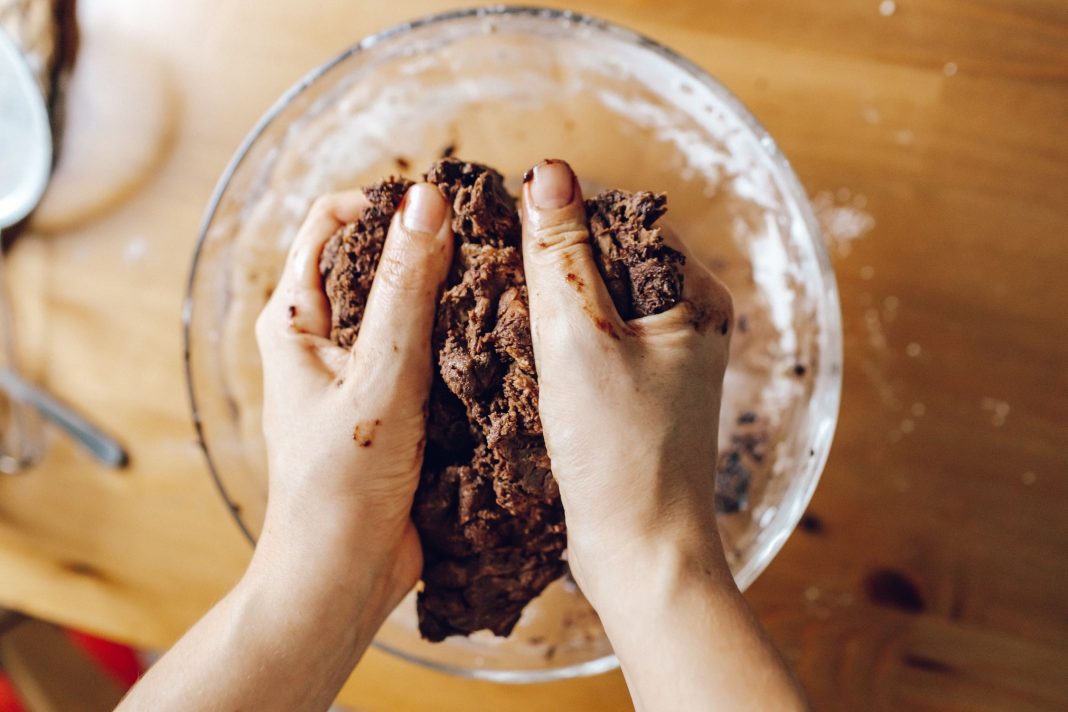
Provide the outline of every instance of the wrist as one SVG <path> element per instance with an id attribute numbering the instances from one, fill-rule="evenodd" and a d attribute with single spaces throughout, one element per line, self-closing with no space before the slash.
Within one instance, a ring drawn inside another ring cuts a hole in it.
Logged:
<path id="1" fill-rule="evenodd" d="M 580 531 L 574 537 L 569 528 L 569 559 L 574 577 L 582 590 L 602 619 L 611 619 L 616 613 L 628 619 L 634 614 L 667 604 L 681 589 L 698 586 L 726 594 L 735 594 L 737 589 L 723 553 L 714 519 L 710 516 L 704 520 L 668 523 L 654 530 L 628 536 L 602 535 L 593 540 Z"/>
<path id="2" fill-rule="evenodd" d="M 415 583 L 420 564 L 406 566 L 403 548 L 408 520 L 386 522 L 360 506 L 317 506 L 313 509 L 302 503 L 278 499 L 269 503 L 262 532 L 246 576 L 249 584 L 258 588 L 271 588 L 292 599 L 294 604 L 307 608 L 329 609 L 337 619 L 351 625 L 367 623 L 376 627 Z"/>

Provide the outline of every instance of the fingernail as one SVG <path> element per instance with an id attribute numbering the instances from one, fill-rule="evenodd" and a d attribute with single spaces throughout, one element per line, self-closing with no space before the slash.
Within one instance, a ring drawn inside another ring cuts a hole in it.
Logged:
<path id="1" fill-rule="evenodd" d="M 418 183 L 409 189 L 404 199 L 402 222 L 405 228 L 410 232 L 424 233 L 432 235 L 436 234 L 440 229 L 446 214 L 446 205 L 443 197 L 436 187 L 426 183 Z"/>
<path id="2" fill-rule="evenodd" d="M 532 201 L 536 207 L 544 209 L 554 209 L 561 208 L 569 204 L 574 196 L 574 175 L 568 164 L 564 161 L 556 159 L 546 159 L 532 168 L 525 177 L 525 181 L 532 181 L 529 190 Z"/>

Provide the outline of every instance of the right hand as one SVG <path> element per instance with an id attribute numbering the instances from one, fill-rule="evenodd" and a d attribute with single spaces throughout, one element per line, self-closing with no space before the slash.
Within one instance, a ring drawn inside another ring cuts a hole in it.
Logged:
<path id="1" fill-rule="evenodd" d="M 602 598 L 599 588 L 617 585 L 612 572 L 630 572 L 647 557 L 678 550 L 699 551 L 705 573 L 730 578 L 715 525 L 714 487 L 720 402 L 733 318 L 732 298 L 723 283 L 693 263 L 685 273 L 684 300 L 666 312 L 624 322 L 615 308 L 593 259 L 581 189 L 568 164 L 557 161 L 540 163 L 524 187 L 522 201 L 524 266 L 528 284 L 534 352 L 540 387 L 540 411 L 547 449 L 562 497 L 568 528 L 569 564 L 580 587 L 596 607 Z"/>
<path id="2" fill-rule="evenodd" d="M 320 278 L 319 262 L 325 243 L 339 228 L 358 219 L 369 203 L 360 191 L 337 193 L 319 198 L 296 236 L 279 283 L 257 320 L 256 332 L 264 369 L 264 427 L 269 463 L 269 503 L 258 553 L 262 559 L 275 550 L 296 551 L 301 579 L 306 580 L 313 556 L 334 584 L 350 576 L 353 590 L 373 590 L 377 613 L 383 618 L 418 581 L 423 556 L 410 512 L 421 468 L 425 438 L 425 407 L 431 381 L 431 333 L 438 296 L 452 257 L 451 209 L 436 188 L 427 183 L 410 187 L 391 223 L 363 317 L 360 334 L 350 350 L 330 342 L 331 309 Z"/>

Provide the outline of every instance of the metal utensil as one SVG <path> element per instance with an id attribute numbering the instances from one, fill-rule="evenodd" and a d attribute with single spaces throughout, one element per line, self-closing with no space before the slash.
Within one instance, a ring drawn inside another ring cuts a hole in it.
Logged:
<path id="1" fill-rule="evenodd" d="M 40 201 L 50 176 L 52 157 L 52 136 L 43 97 L 29 68 L 15 44 L 4 31 L 0 29 L 0 231 L 24 219 Z M 99 429 L 46 393 L 25 381 L 17 372 L 11 326 L 11 314 L 3 272 L 2 252 L 0 255 L 0 330 L 3 343 L 0 351 L 4 364 L 0 371 L 0 389 L 9 396 L 9 411 L 14 437 L 8 439 L 6 451 L 0 455 L 0 471 L 23 469 L 37 460 L 41 452 L 41 436 L 25 407 L 29 406 L 60 427 L 105 464 L 119 468 L 127 462 L 127 456 L 122 446 Z"/>
<path id="2" fill-rule="evenodd" d="M 36 410 L 61 428 L 93 454 L 100 462 L 113 467 L 123 467 L 128 461 L 127 453 L 120 445 L 94 425 L 47 393 L 26 381 L 15 372 L 9 369 L 1 369 L 0 374 L 0 389 L 23 403 L 33 406 Z"/>

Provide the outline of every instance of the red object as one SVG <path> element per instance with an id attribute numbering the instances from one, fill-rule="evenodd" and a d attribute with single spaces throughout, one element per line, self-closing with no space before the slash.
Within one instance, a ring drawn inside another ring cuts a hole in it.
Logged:
<path id="1" fill-rule="evenodd" d="M 126 689 L 132 687 L 144 670 L 134 650 L 126 646 L 89 635 L 78 631 L 68 630 L 67 633 L 73 644 L 81 649 Z M 0 706 L 0 712 L 7 712 L 4 708 Z"/>
<path id="2" fill-rule="evenodd" d="M 80 650 L 102 670 L 113 678 L 124 690 L 128 690 L 137 680 L 144 671 L 143 667 L 134 650 L 126 646 L 102 639 L 78 631 L 66 630 L 67 635 L 73 645 Z M 9 678 L 0 670 L 0 712 L 27 712 Z"/>
<path id="3" fill-rule="evenodd" d="M 0 712 L 28 712 L 22 704 L 13 686 L 7 677 L 0 670 Z"/>

